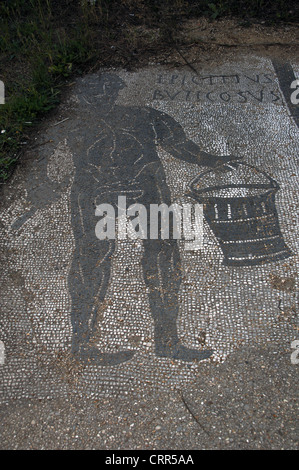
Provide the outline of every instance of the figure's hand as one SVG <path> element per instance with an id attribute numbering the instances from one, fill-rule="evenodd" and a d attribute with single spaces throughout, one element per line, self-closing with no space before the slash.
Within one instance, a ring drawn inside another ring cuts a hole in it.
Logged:
<path id="1" fill-rule="evenodd" d="M 42 209 L 56 201 L 60 197 L 61 193 L 60 194 L 59 188 L 55 187 L 52 185 L 44 182 L 39 186 L 34 188 L 28 192 L 28 200 L 31 204 L 33 206 L 37 209 Z"/>
<path id="2" fill-rule="evenodd" d="M 12 230 L 17 230 L 22 227 L 23 224 L 33 216 L 38 209 L 43 209 L 55 202 L 61 197 L 62 192 L 70 182 L 69 176 L 59 183 L 50 181 L 49 178 L 37 185 L 36 180 L 31 181 L 31 185 L 27 189 L 28 197 L 31 207 L 28 211 L 21 215 L 12 225 Z"/>
<path id="3" fill-rule="evenodd" d="M 61 196 L 62 191 L 66 188 L 70 181 L 70 177 L 68 176 L 61 182 L 55 182 L 48 179 L 48 178 L 40 183 L 27 188 L 28 195 L 28 199 L 32 205 L 39 209 L 41 209 L 57 201 Z"/>
<path id="4" fill-rule="evenodd" d="M 60 197 L 61 193 L 60 191 L 53 190 L 53 186 L 46 183 L 42 183 L 41 185 L 30 190 L 28 195 L 28 199 L 31 204 L 30 210 L 23 214 L 16 220 L 14 222 L 11 227 L 14 230 L 18 230 L 35 214 L 38 209 L 43 209 L 55 201 Z"/>
<path id="5" fill-rule="evenodd" d="M 201 152 L 200 157 L 199 163 L 204 166 L 207 166 L 213 168 L 221 167 L 227 163 L 231 162 L 232 164 L 237 162 L 243 158 L 244 157 L 232 155 L 224 156 L 219 156 L 203 152 Z"/>

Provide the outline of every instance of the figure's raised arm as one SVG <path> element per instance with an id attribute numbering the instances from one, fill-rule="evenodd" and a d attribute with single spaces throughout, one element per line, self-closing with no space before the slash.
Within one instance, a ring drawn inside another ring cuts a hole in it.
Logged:
<path id="1" fill-rule="evenodd" d="M 208 153 L 202 150 L 199 145 L 187 137 L 183 128 L 176 120 L 167 114 L 153 110 L 151 111 L 152 117 L 152 121 L 157 143 L 164 149 L 176 158 L 187 162 L 210 167 L 214 167 L 238 158 L 234 156 L 219 156 Z"/>

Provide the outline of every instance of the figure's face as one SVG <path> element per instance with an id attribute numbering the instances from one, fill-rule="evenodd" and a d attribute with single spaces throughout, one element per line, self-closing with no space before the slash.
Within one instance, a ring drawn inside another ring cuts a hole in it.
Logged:
<path id="1" fill-rule="evenodd" d="M 92 99 L 92 104 L 96 104 L 104 101 L 112 103 L 116 100 L 118 96 L 119 90 L 127 86 L 117 77 L 104 75 L 98 79 L 94 79 L 92 82 L 88 83 L 88 99 L 86 94 L 85 96 L 89 103 Z"/>
<path id="2" fill-rule="evenodd" d="M 89 100 L 92 100 L 94 102 L 102 101 L 104 97 L 105 98 L 108 99 L 113 97 L 117 98 L 117 92 L 114 91 L 109 83 L 110 82 L 105 81 L 105 82 L 100 80 L 99 82 L 90 83 L 88 90 Z"/>
<path id="3" fill-rule="evenodd" d="M 121 89 L 124 88 L 125 84 L 119 80 L 111 79 L 109 79 L 109 78 L 105 76 L 99 80 L 98 85 L 94 88 L 94 92 L 93 96 L 97 99 L 103 99 L 103 96 L 104 97 L 110 101 L 115 101 Z"/>

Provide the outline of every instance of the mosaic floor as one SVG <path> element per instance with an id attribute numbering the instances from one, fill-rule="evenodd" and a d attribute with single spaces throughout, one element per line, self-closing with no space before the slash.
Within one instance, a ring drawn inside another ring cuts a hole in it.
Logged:
<path id="1" fill-rule="evenodd" d="M 178 244 L 183 273 L 178 297 L 179 313 L 177 321 L 178 335 L 184 346 L 193 349 L 213 350 L 212 356 L 199 362 L 158 357 L 155 351 L 154 324 L 142 264 L 144 245 L 141 240 L 117 240 L 115 250 L 111 255 L 111 272 L 104 303 L 98 307 L 96 331 L 96 346 L 101 352 L 113 353 L 125 350 L 135 350 L 132 359 L 110 367 L 80 362 L 71 355 L 73 332 L 71 313 L 72 303 L 68 280 L 76 247 L 72 215 L 72 192 L 77 184 L 88 193 L 88 186 L 77 177 L 81 169 L 76 167 L 72 145 L 74 135 L 87 134 L 95 115 L 88 111 L 92 103 L 92 93 L 89 84 L 96 80 L 96 75 L 79 80 L 65 108 L 66 118 L 61 124 L 51 127 L 41 139 L 51 143 L 36 147 L 36 159 L 23 171 L 20 167 L 12 182 L 1 215 L 1 305 L 0 338 L 5 348 L 5 361 L 0 367 L 0 400 L 5 401 L 11 398 L 64 396 L 71 388 L 86 396 L 124 395 L 131 389 L 141 390 L 146 386 L 171 390 L 193 381 L 210 362 L 217 365 L 242 346 L 278 342 L 289 346 L 298 336 L 297 314 L 298 310 L 298 127 L 289 110 L 271 61 L 253 57 L 250 63 L 232 63 L 220 69 L 203 70 L 197 75 L 188 69 L 168 70 L 161 67 L 153 67 L 133 73 L 113 71 L 127 86 L 120 91 L 116 102 L 117 106 L 138 109 L 150 108 L 174 118 L 189 139 L 209 154 L 241 156 L 244 164 L 251 165 L 247 175 L 238 175 L 235 170 L 227 171 L 227 182 L 235 181 L 254 189 L 260 170 L 279 185 L 274 197 L 280 231 L 273 235 L 290 250 L 290 255 L 265 262 L 242 265 L 227 265 L 221 244 L 208 220 L 204 219 L 203 248 L 196 251 L 185 250 L 183 239 Z M 188 189 L 191 181 L 208 168 L 176 158 L 157 141 L 156 148 L 166 179 L 172 202 L 186 203 L 192 201 Z M 41 209 L 33 210 L 28 195 L 28 184 L 35 189 L 49 185 L 55 185 L 56 195 Z M 22 226 L 13 226 L 24 214 L 29 214 Z M 86 102 L 82 104 L 82 86 L 85 90 Z M 299 76 L 299 69 L 292 63 L 295 76 Z M 230 225 L 233 240 L 235 227 Z"/>

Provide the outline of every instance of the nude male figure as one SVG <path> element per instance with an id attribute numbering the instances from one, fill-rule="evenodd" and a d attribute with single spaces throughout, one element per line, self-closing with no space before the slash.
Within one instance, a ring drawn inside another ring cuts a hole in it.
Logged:
<path id="1" fill-rule="evenodd" d="M 105 239 L 100 241 L 96 236 L 95 227 L 99 219 L 95 214 L 96 206 L 103 203 L 110 204 L 117 210 L 118 195 L 126 196 L 128 206 L 137 202 L 145 206 L 149 215 L 150 204 L 172 204 L 164 170 L 157 151 L 158 145 L 174 157 L 184 161 L 206 167 L 219 167 L 237 157 L 212 155 L 201 150 L 199 146 L 186 137 L 184 130 L 171 116 L 148 107 L 119 106 L 116 102 L 120 90 L 127 85 L 115 74 L 96 75 L 81 88 L 81 97 L 85 102 L 84 115 L 75 129 L 65 137 L 73 157 L 75 172 L 71 190 L 71 215 L 75 246 L 68 282 L 72 304 L 71 319 L 73 331 L 72 351 L 80 360 L 96 363 L 103 366 L 113 366 L 131 359 L 135 355 L 135 350 L 124 350 L 113 353 L 104 353 L 91 343 L 96 330 L 98 309 L 104 301 L 109 283 L 111 266 L 111 256 L 115 249 L 115 240 Z M 143 239 L 144 251 L 142 261 L 144 280 L 147 287 L 151 312 L 154 323 L 155 352 L 156 356 L 185 361 L 202 360 L 211 356 L 212 351 L 191 349 L 184 346 L 178 337 L 177 320 L 179 310 L 178 295 L 182 277 L 182 271 L 177 241 L 170 235 L 169 239 L 163 240 L 160 232 L 157 240 Z M 59 197 L 59 184 L 54 184 L 40 177 L 42 184 L 34 189 L 28 187 L 28 196 L 32 203 L 32 209 L 15 223 L 17 229 L 37 209 L 42 208 Z"/>

